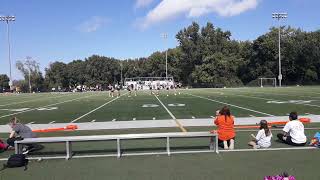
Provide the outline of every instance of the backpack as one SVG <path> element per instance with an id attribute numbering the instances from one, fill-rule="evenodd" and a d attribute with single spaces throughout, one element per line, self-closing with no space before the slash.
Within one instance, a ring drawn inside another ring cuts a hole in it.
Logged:
<path id="1" fill-rule="evenodd" d="M 308 145 L 320 148 L 320 134 L 318 131 L 311 140 L 310 144 Z"/>
<path id="2" fill-rule="evenodd" d="M 22 154 L 15 154 L 11 155 L 8 159 L 8 160 L 6 164 L 3 164 L 3 168 L 1 170 L 8 168 L 23 167 L 24 167 L 24 170 L 27 170 L 27 166 L 29 161 L 30 160 L 26 159 L 26 155 Z"/>

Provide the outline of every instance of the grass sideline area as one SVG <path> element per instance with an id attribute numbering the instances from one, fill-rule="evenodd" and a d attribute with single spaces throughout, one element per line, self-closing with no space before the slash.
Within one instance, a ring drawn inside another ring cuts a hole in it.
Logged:
<path id="1" fill-rule="evenodd" d="M 27 171 L 23 171 L 23 168 L 13 169 L 7 169 L 0 173 L 0 178 L 4 180 L 15 179 L 22 179 L 29 180 L 33 179 L 50 180 L 65 180 L 69 179 L 84 180 L 90 179 L 93 180 L 107 179 L 120 180 L 128 179 L 133 180 L 147 179 L 158 180 L 192 180 L 196 179 L 203 180 L 221 179 L 228 180 L 234 179 L 241 180 L 259 180 L 268 175 L 275 175 L 285 171 L 293 175 L 300 180 L 319 180 L 319 174 L 317 173 L 318 163 L 320 159 L 318 150 L 298 150 L 296 151 L 279 151 L 257 152 L 243 152 L 225 153 L 218 155 L 212 153 L 194 154 L 196 155 L 184 154 L 176 155 L 168 157 L 164 155 L 158 156 L 142 156 L 128 157 L 119 159 L 115 158 L 72 159 L 68 161 L 62 160 L 53 160 L 37 162 L 31 162 Z"/>
<path id="2" fill-rule="evenodd" d="M 300 179 L 316 180 L 320 177 L 315 173 L 317 165 L 320 159 L 318 155 L 320 150 L 317 149 L 313 150 L 288 150 L 274 151 L 252 152 L 223 152 L 218 155 L 214 153 L 188 154 L 175 154 L 169 157 L 165 155 L 159 155 L 124 157 L 117 159 L 116 157 L 72 159 L 68 161 L 62 159 L 56 160 L 44 160 L 40 161 L 32 160 L 27 171 L 23 171 L 23 168 L 11 169 L 4 170 L 1 174 L 3 179 L 11 179 L 11 177 L 30 179 L 68 179 L 72 178 L 81 179 L 100 179 L 103 177 L 114 179 L 148 179 L 236 179 L 261 179 L 266 175 L 273 175 L 286 171 Z M 43 134 L 43 136 L 61 136 L 111 134 L 138 133 L 167 132 L 174 132 L 180 130 L 177 128 L 152 128 L 148 129 L 132 129 L 100 131 L 84 131 L 64 132 Z M 132 140 L 124 143 L 125 151 L 134 152 L 139 146 L 139 151 L 143 150 L 148 151 L 165 151 L 165 145 L 158 140 Z M 109 152 L 114 153 L 112 150 L 112 143 L 104 142 L 92 142 L 88 143 L 77 143 L 73 146 L 76 154 L 105 153 Z M 208 144 L 208 138 L 197 139 L 173 141 L 172 146 L 191 148 L 207 148 Z M 243 149 L 249 148 L 246 143 L 250 140 L 250 134 L 258 131 L 254 129 L 248 129 L 245 131 L 238 131 L 236 139 L 236 149 Z M 60 154 L 64 149 L 64 145 L 49 144 L 41 151 L 49 153 L 39 154 L 44 155 Z M 317 128 L 313 130 L 306 130 L 306 134 L 309 139 L 319 130 L 319 122 L 305 126 L 308 128 Z M 204 131 L 212 129 L 212 127 L 194 127 L 187 130 L 190 131 Z M 283 147 L 290 147 L 276 142 L 274 137 L 272 143 L 272 148 Z M 9 156 L 10 152 L 1 153 L 1 157 Z M 274 136 L 281 130 L 279 129 L 272 130 Z M 1 134 L 2 139 L 8 134 Z M 30 157 L 39 155 L 38 152 Z"/>

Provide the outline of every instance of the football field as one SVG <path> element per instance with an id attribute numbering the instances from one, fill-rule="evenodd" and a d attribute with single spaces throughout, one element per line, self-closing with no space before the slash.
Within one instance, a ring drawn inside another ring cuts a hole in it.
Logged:
<path id="1" fill-rule="evenodd" d="M 136 96 L 132 95 L 129 97 L 127 91 L 122 91 L 120 97 L 109 97 L 107 92 L 66 93 L 11 94 L 9 95 L 2 94 L 0 97 L 0 120 L 1 124 L 6 124 L 11 117 L 15 116 L 25 123 L 41 124 L 52 123 L 89 122 L 118 121 L 160 120 L 165 119 L 187 119 L 210 118 L 215 115 L 215 111 L 226 105 L 230 106 L 232 114 L 236 117 L 253 117 L 284 116 L 292 111 L 296 111 L 301 115 L 307 115 L 309 114 L 320 115 L 320 88 L 316 86 L 313 87 L 264 88 L 199 89 L 178 90 L 175 96 L 173 92 L 161 91 L 159 96 L 151 95 L 149 91 L 139 91 Z"/>
<path id="2" fill-rule="evenodd" d="M 137 96 L 129 95 L 127 91 L 121 91 L 121 97 L 109 97 L 107 92 L 65 93 L 9 94 L 0 94 L 0 125 L 6 125 L 11 117 L 16 116 L 23 122 L 32 126 L 38 124 L 53 125 L 61 123 L 91 123 L 108 122 L 113 123 L 146 122 L 142 120 L 157 122 L 176 119 L 176 121 L 191 120 L 196 123 L 202 119 L 210 119 L 211 123 L 215 112 L 226 104 L 230 107 L 232 114 L 237 118 L 251 118 L 285 116 L 292 111 L 297 111 L 301 116 L 312 115 L 320 115 L 320 87 L 316 86 L 308 87 L 260 88 L 193 89 L 182 89 L 177 91 L 176 95 L 172 92 L 161 91 L 159 96 L 151 95 L 149 91 L 139 91 Z M 318 149 L 297 149 L 278 142 L 276 138 L 276 133 L 281 132 L 281 128 L 272 128 L 273 137 L 271 148 L 263 151 L 251 151 L 247 144 L 250 139 L 250 134 L 256 134 L 258 129 L 236 129 L 235 153 L 221 150 L 221 154 L 209 153 L 162 155 L 126 156 L 121 158 L 111 157 L 103 157 L 79 158 L 79 156 L 114 154 L 116 150 L 115 142 L 78 142 L 73 144 L 74 157 L 70 160 L 59 159 L 38 161 L 38 157 L 52 157 L 65 155 L 65 144 L 61 143 L 49 144 L 44 144 L 45 148 L 38 152 L 31 153 L 28 157 L 35 158 L 31 160 L 27 171 L 23 171 L 23 168 L 7 169 L 1 172 L 0 179 L 45 179 L 75 179 L 79 180 L 83 179 L 173 179 L 189 180 L 200 179 L 262 179 L 267 175 L 275 175 L 285 171 L 299 179 L 318 180 L 320 177 L 317 168 L 320 158 Z M 102 129 L 98 127 L 94 130 L 70 131 L 43 133 L 37 134 L 41 137 L 87 135 L 130 134 L 172 132 L 178 132 L 182 130 L 179 126 L 171 127 L 108 129 Z M 164 139 L 153 139 L 151 140 L 123 140 L 122 153 L 149 152 L 162 152 L 166 150 Z M 180 149 L 201 150 L 208 149 L 209 138 L 193 138 L 191 139 L 173 139 L 170 143 L 173 152 Z M 320 123 L 305 124 L 305 133 L 309 141 L 320 128 Z M 199 131 L 208 131 L 216 128 L 209 125 L 198 127 L 184 127 L 188 132 Z M 7 151 L 0 154 L 0 159 L 7 158 L 14 151 Z M 0 133 L 0 137 L 4 140 L 8 137 L 8 133 Z"/>

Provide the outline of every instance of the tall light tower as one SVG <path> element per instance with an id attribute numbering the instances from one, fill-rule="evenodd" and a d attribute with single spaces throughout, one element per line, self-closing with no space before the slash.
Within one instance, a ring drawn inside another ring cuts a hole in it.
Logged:
<path id="1" fill-rule="evenodd" d="M 168 68 L 167 61 L 168 54 L 167 53 L 168 49 L 167 51 L 167 46 L 166 48 L 166 80 L 168 80 L 168 76 L 167 69 Z M 165 42 L 167 40 L 168 36 L 168 34 L 166 33 L 164 33 L 160 35 L 162 36 L 160 37 L 164 38 Z"/>
<path id="2" fill-rule="evenodd" d="M 122 75 L 123 71 L 122 73 L 123 67 L 122 61 L 121 63 L 120 61 L 120 65 L 121 77 L 121 86 L 123 86 L 123 73 Z"/>
<path id="3" fill-rule="evenodd" d="M 9 29 L 9 22 L 14 21 L 15 21 L 15 16 L 0 16 L 0 21 L 2 21 L 6 22 L 7 26 L 7 35 L 8 51 L 8 56 L 10 71 L 10 78 L 9 82 L 10 90 L 12 89 L 12 79 L 11 64 L 10 48 L 10 38 L 9 34 L 10 36 Z"/>
<path id="4" fill-rule="evenodd" d="M 28 67 L 28 77 L 29 89 L 29 93 L 33 92 L 32 91 L 31 80 L 31 66 L 30 62 L 32 58 L 28 56 L 27 55 L 26 60 L 24 64 Z"/>
<path id="5" fill-rule="evenodd" d="M 281 32 L 280 19 L 284 19 L 287 18 L 288 14 L 287 16 L 287 13 L 272 13 L 272 18 L 274 18 L 278 20 L 279 24 L 278 42 L 279 54 L 279 74 L 278 78 L 279 82 L 279 87 L 281 87 L 282 78 L 281 67 Z"/>

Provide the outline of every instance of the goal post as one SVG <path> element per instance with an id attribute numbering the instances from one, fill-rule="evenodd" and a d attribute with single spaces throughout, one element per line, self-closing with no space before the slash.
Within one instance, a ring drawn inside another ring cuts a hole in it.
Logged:
<path id="1" fill-rule="evenodd" d="M 276 87 L 276 78 L 259 78 L 259 86 L 262 87 L 267 87 L 265 86 L 270 87 Z"/>

